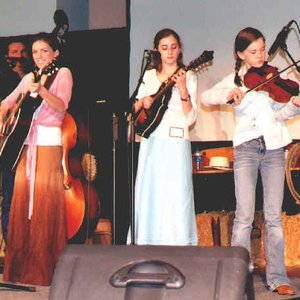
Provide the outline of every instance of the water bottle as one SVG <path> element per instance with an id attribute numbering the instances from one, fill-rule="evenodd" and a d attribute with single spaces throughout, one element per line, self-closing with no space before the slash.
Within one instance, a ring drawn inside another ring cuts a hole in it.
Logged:
<path id="1" fill-rule="evenodd" d="M 208 166 L 209 166 L 209 158 L 207 156 L 205 151 L 203 152 L 202 153 L 202 158 L 201 156 L 202 162 L 201 160 L 202 164 L 202 168 L 204 168 Z"/>
<path id="2" fill-rule="evenodd" d="M 193 157 L 194 167 L 195 171 L 200 171 L 202 166 L 202 161 L 201 154 L 198 148 L 194 153 Z"/>

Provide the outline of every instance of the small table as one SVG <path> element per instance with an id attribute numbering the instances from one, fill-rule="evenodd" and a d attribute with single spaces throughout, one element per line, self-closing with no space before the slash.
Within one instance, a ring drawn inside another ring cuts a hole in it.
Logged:
<path id="1" fill-rule="evenodd" d="M 233 169 L 231 168 L 218 168 L 204 167 L 204 168 L 198 171 L 197 170 L 193 170 L 193 174 L 215 174 L 228 173 L 233 172 Z"/>

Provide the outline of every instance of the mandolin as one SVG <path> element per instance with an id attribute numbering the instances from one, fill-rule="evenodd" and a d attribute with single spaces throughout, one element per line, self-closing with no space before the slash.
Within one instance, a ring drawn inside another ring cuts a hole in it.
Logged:
<path id="1" fill-rule="evenodd" d="M 160 123 L 164 114 L 168 107 L 169 99 L 170 101 L 172 90 L 173 85 L 174 87 L 175 82 L 171 79 L 173 75 L 177 73 L 179 69 L 172 74 L 169 79 L 160 86 L 158 90 L 155 94 L 151 96 L 153 98 L 153 102 L 152 106 L 148 109 L 143 108 L 134 116 L 133 120 L 135 128 L 135 132 L 139 135 L 143 137 L 148 138 L 150 135 L 157 127 Z M 184 71 L 193 70 L 197 70 L 201 65 L 205 64 L 213 59 L 213 51 L 209 51 L 205 50 L 199 57 L 193 60 L 186 66 L 182 68 Z"/>

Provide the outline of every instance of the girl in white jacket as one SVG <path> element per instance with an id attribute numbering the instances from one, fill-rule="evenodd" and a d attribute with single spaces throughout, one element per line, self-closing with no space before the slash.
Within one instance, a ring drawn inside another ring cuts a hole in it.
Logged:
<path id="1" fill-rule="evenodd" d="M 203 104 L 210 105 L 232 103 L 235 111 L 236 124 L 233 142 L 234 148 L 234 173 L 236 202 L 236 208 L 231 245 L 245 247 L 250 252 L 251 248 L 250 237 L 255 210 L 255 196 L 258 170 L 261 174 L 264 193 L 264 215 L 266 231 L 265 240 L 266 262 L 266 280 L 270 290 L 278 293 L 291 295 L 295 294 L 295 290 L 290 284 L 287 277 L 284 256 L 284 240 L 281 217 L 281 210 L 283 199 L 285 172 L 285 164 L 284 147 L 292 141 L 291 137 L 285 125 L 284 120 L 300 113 L 300 96 L 291 97 L 288 103 L 277 103 L 270 97 L 268 92 L 262 91 L 253 91 L 246 93 L 247 89 L 243 83 L 244 76 L 250 68 L 263 68 L 266 58 L 265 39 L 262 33 L 256 29 L 249 27 L 239 32 L 235 40 L 235 49 L 236 63 L 235 72 L 226 77 L 212 88 L 202 93 L 201 100 Z"/>

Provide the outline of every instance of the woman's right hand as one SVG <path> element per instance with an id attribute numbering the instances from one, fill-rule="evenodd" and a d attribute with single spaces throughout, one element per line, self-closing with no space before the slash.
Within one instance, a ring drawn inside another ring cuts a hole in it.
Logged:
<path id="1" fill-rule="evenodd" d="M 238 88 L 235 88 L 233 89 L 229 92 L 227 96 L 227 100 L 231 102 L 232 100 L 235 105 L 239 105 L 240 104 L 242 100 L 245 95 L 245 92 Z"/>
<path id="2" fill-rule="evenodd" d="M 300 107 L 300 95 L 297 96 L 292 98 L 292 102 L 295 106 Z"/>
<path id="3" fill-rule="evenodd" d="M 35 82 L 35 78 L 33 72 L 31 72 L 28 76 L 29 78 L 27 88 L 28 92 L 33 93 L 38 93 L 40 86 L 40 84 Z"/>
<path id="4" fill-rule="evenodd" d="M 3 102 L 2 101 L 0 108 L 0 136 L 3 137 L 5 132 L 6 136 L 7 135 L 15 121 L 15 116 L 13 115 L 12 110 L 14 108 L 8 107 L 10 106 Z"/>

